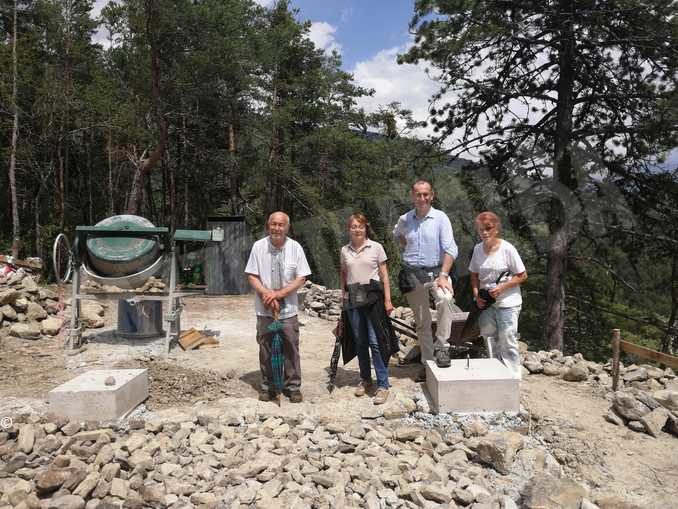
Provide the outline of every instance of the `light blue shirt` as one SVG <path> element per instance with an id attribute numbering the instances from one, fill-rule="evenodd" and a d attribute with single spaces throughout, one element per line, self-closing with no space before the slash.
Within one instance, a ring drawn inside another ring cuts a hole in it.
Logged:
<path id="1" fill-rule="evenodd" d="M 402 260 L 409 265 L 419 267 L 431 267 L 441 265 L 445 252 L 456 259 L 458 254 L 458 248 L 454 239 L 452 227 L 449 219 L 445 213 L 431 207 L 427 215 L 422 220 L 417 217 L 414 209 L 401 216 L 393 231 L 396 238 L 403 236 L 406 240 L 406 245 L 402 253 Z"/>

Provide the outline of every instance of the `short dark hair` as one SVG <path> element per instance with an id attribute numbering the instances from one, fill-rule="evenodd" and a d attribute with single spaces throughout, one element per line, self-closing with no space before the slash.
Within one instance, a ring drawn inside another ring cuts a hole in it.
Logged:
<path id="1" fill-rule="evenodd" d="M 411 190 L 414 191 L 415 186 L 421 184 L 427 184 L 430 188 L 432 192 L 433 190 L 433 186 L 430 180 L 421 178 L 417 178 L 411 187 Z"/>

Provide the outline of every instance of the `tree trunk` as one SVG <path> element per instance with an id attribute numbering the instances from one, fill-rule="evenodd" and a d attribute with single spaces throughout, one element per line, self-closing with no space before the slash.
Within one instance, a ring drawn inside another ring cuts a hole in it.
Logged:
<path id="1" fill-rule="evenodd" d="M 660 351 L 673 355 L 678 345 L 678 335 L 675 330 L 678 317 L 678 254 L 675 250 L 672 258 L 671 291 L 671 309 L 664 338 L 663 338 Z"/>
<path id="2" fill-rule="evenodd" d="M 108 216 L 114 215 L 114 198 L 113 194 L 114 188 L 113 178 L 112 143 L 112 130 L 109 124 L 107 140 L 107 148 L 108 170 L 108 194 L 109 198 L 108 205 Z"/>
<path id="3" fill-rule="evenodd" d="M 576 188 L 571 156 L 571 141 L 573 125 L 572 119 L 574 107 L 574 72 L 575 46 L 572 2 L 568 0 L 560 0 L 559 5 L 562 26 L 559 47 L 559 68 L 557 113 L 554 154 L 553 195 L 551 199 L 549 215 L 549 228 L 550 236 L 548 246 L 546 291 L 546 321 L 544 331 L 546 343 L 553 349 L 564 350 L 565 296 L 565 278 L 567 270 L 567 258 L 570 241 L 567 228 L 566 208 L 563 200 L 558 198 L 558 194 L 564 187 L 571 190 Z"/>
<path id="4" fill-rule="evenodd" d="M 236 130 L 232 121 L 228 126 L 228 150 L 229 154 L 228 158 L 229 178 L 229 193 L 230 209 L 232 214 L 237 214 L 239 210 L 239 198 L 240 176 L 238 170 L 238 166 L 236 154 Z M 236 114 L 233 112 L 232 117 Z"/>
<path id="5" fill-rule="evenodd" d="M 157 165 L 164 154 L 167 136 L 167 122 L 161 111 L 160 96 L 160 51 L 157 39 L 157 6 L 155 0 L 148 0 L 145 5 L 147 18 L 146 28 L 150 49 L 150 62 L 152 82 L 152 93 L 153 113 L 159 132 L 159 138 L 157 144 L 148 157 L 142 157 L 135 165 L 135 171 L 126 209 L 128 214 L 138 214 L 141 209 L 143 201 L 143 193 L 146 186 L 146 180 L 148 175 Z"/>
<path id="6" fill-rule="evenodd" d="M 10 154 L 9 176 L 12 207 L 12 239 L 11 254 L 15 257 L 19 257 L 20 245 L 20 226 L 18 208 L 16 181 L 16 159 L 18 132 L 17 78 L 17 0 L 14 0 L 13 21 L 12 56 L 13 77 L 12 84 L 12 93 L 11 104 L 13 112 L 13 117 L 12 132 Z"/>
<path id="7" fill-rule="evenodd" d="M 269 197 L 268 204 L 271 210 L 265 211 L 270 213 L 274 211 L 281 210 L 282 206 L 280 202 L 280 177 L 278 169 L 279 150 L 281 142 L 280 137 L 280 132 L 277 126 L 275 116 L 277 111 L 278 101 L 277 85 L 274 85 L 271 100 L 271 119 L 272 125 L 271 136 L 268 160 L 270 175 Z"/>

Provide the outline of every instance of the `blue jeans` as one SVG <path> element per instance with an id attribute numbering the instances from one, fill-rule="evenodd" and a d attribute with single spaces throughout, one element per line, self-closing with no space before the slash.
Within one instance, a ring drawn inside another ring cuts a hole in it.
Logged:
<path id="1" fill-rule="evenodd" d="M 513 373 L 516 378 L 521 379 L 521 364 L 518 346 L 518 333 L 517 335 L 518 322 L 521 306 L 505 308 L 497 308 L 494 304 L 488 308 L 482 311 L 478 320 L 481 335 L 489 340 L 493 350 L 493 357 L 503 361 Z"/>
<path id="2" fill-rule="evenodd" d="M 390 387 L 388 379 L 388 369 L 383 360 L 380 351 L 376 334 L 370 321 L 364 310 L 358 308 L 347 310 L 352 331 L 355 339 L 355 343 L 358 360 L 361 379 L 366 382 L 371 382 L 370 350 L 377 381 L 377 387 L 387 389 Z"/>

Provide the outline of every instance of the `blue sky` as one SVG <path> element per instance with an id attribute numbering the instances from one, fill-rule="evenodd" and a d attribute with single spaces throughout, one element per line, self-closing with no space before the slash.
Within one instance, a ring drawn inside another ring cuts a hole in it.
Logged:
<path id="1" fill-rule="evenodd" d="M 316 23 L 323 22 L 334 28 L 333 37 L 340 46 L 345 69 L 352 69 L 358 62 L 368 60 L 381 50 L 406 44 L 409 38 L 408 25 L 412 15 L 414 2 L 410 0 L 338 0 L 334 1 L 322 0 L 292 0 L 292 5 L 300 10 L 298 19 L 306 19 Z"/>

